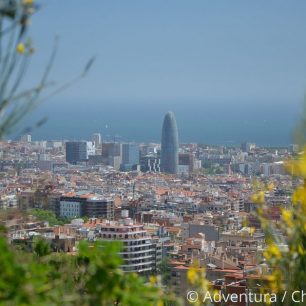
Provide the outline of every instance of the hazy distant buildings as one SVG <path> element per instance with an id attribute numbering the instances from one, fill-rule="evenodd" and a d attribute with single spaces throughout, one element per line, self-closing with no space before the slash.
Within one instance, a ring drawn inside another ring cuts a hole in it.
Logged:
<path id="1" fill-rule="evenodd" d="M 61 141 L 47 141 L 46 146 L 46 148 L 51 149 L 56 149 L 60 150 L 64 147 L 64 143 Z"/>
<path id="2" fill-rule="evenodd" d="M 146 145 L 141 145 L 140 150 L 140 170 L 143 172 L 160 172 L 160 147 L 156 144 L 150 144 Z"/>
<path id="3" fill-rule="evenodd" d="M 30 134 L 24 134 L 26 135 L 22 135 L 20 140 L 22 141 L 20 142 L 29 143 L 33 140 L 32 139 Z"/>
<path id="4" fill-rule="evenodd" d="M 147 155 L 141 157 L 140 162 L 141 171 L 144 172 L 160 172 L 160 160 L 159 156 L 153 155 Z"/>
<path id="5" fill-rule="evenodd" d="M 290 145 L 289 146 L 289 152 L 293 153 L 294 154 L 298 153 L 299 151 L 299 145 L 297 144 L 292 144 Z"/>
<path id="6" fill-rule="evenodd" d="M 49 154 L 41 153 L 37 155 L 38 160 L 37 163 L 37 167 L 42 171 L 52 171 L 53 169 L 53 161 L 50 160 L 50 158 Z"/>
<path id="7" fill-rule="evenodd" d="M 254 150 L 255 150 L 256 146 L 256 144 L 254 143 L 245 142 L 241 144 L 241 150 L 244 152 L 250 152 Z"/>
<path id="8" fill-rule="evenodd" d="M 96 147 L 100 146 L 102 142 L 102 138 L 100 133 L 96 133 L 92 134 L 92 142 L 94 143 L 95 147 Z"/>
<path id="9" fill-rule="evenodd" d="M 125 143 L 127 144 L 122 144 L 122 163 L 121 168 L 123 171 L 127 171 L 134 170 L 140 162 L 139 145 L 131 143 Z"/>
<path id="10" fill-rule="evenodd" d="M 53 169 L 53 165 L 54 165 L 53 161 L 49 160 L 39 160 L 37 163 L 37 167 L 42 171 L 52 171 Z"/>
<path id="11" fill-rule="evenodd" d="M 66 161 L 72 164 L 77 164 L 75 163 L 81 162 L 88 161 L 90 155 L 95 155 L 95 147 L 93 142 L 89 141 L 68 141 L 70 142 L 66 142 Z"/>
<path id="12" fill-rule="evenodd" d="M 122 152 L 122 146 L 120 143 L 114 142 L 109 142 L 107 143 L 103 143 L 102 146 L 102 155 L 104 158 L 108 158 L 111 156 L 120 156 L 121 158 Z"/>
<path id="13" fill-rule="evenodd" d="M 140 149 L 141 153 L 142 156 L 151 155 L 156 155 L 158 152 L 158 146 L 155 144 L 150 144 L 146 145 L 142 145 Z"/>
<path id="14" fill-rule="evenodd" d="M 115 168 L 113 169 L 119 170 L 122 163 L 122 144 L 120 143 L 115 142 L 112 142 L 108 143 L 102 143 L 102 157 L 106 164 L 111 166 Z"/>
<path id="15" fill-rule="evenodd" d="M 179 157 L 178 174 L 188 174 L 193 172 L 193 171 L 201 168 L 201 161 L 195 158 L 193 154 L 191 153 L 181 153 L 180 152 Z"/>
<path id="16" fill-rule="evenodd" d="M 174 174 L 178 174 L 178 151 L 179 147 L 178 140 L 178 132 L 175 117 L 173 112 L 169 112 L 165 115 L 162 129 L 161 150 L 161 171 L 167 173 Z"/>
<path id="17" fill-rule="evenodd" d="M 94 144 L 95 148 L 95 155 L 100 155 L 101 157 L 102 151 L 102 138 L 100 133 L 96 133 L 92 134 L 92 135 L 91 139 Z"/>
<path id="18" fill-rule="evenodd" d="M 260 166 L 260 173 L 264 176 L 278 175 L 282 175 L 286 174 L 286 172 L 283 161 L 279 161 L 281 162 L 266 163 L 262 163 Z"/>

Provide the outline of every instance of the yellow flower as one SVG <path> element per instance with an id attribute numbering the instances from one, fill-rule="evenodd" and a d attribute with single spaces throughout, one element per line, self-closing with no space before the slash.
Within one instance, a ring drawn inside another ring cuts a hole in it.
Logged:
<path id="1" fill-rule="evenodd" d="M 270 183 L 267 185 L 267 189 L 270 191 L 272 191 L 275 187 L 273 183 Z"/>
<path id="2" fill-rule="evenodd" d="M 247 227 L 249 224 L 248 220 L 245 218 L 242 220 L 242 225 L 243 227 Z"/>
<path id="3" fill-rule="evenodd" d="M 298 187 L 294 192 L 292 198 L 293 205 L 294 204 L 300 204 L 302 209 L 305 214 L 306 212 L 306 190 L 305 185 Z"/>
<path id="4" fill-rule="evenodd" d="M 251 198 L 253 202 L 259 204 L 263 204 L 265 199 L 264 191 L 260 191 L 257 193 L 253 194 Z"/>
<path id="5" fill-rule="evenodd" d="M 306 253 L 306 252 L 302 245 L 300 243 L 298 246 L 298 253 L 302 255 L 303 257 Z"/>
<path id="6" fill-rule="evenodd" d="M 282 216 L 284 220 L 289 227 L 293 227 L 292 214 L 292 212 L 290 210 L 282 209 Z"/>
<path id="7" fill-rule="evenodd" d="M 293 175 L 294 176 L 298 176 L 306 178 L 306 147 L 305 145 L 303 154 L 297 159 L 293 159 L 289 160 L 284 163 L 285 168 L 289 174 Z"/>
<path id="8" fill-rule="evenodd" d="M 256 229 L 254 227 L 250 227 L 249 232 L 252 237 Z"/>
<path id="9" fill-rule="evenodd" d="M 273 243 L 271 244 L 270 244 L 264 253 L 265 258 L 269 260 L 270 259 L 280 259 L 281 257 L 281 253 L 278 247 Z"/>
<path id="10" fill-rule="evenodd" d="M 198 279 L 197 274 L 197 273 L 196 269 L 192 267 L 192 268 L 189 269 L 187 273 L 187 277 L 190 283 L 192 284 L 196 283 L 197 279 Z"/>
<path id="11" fill-rule="evenodd" d="M 157 277 L 155 276 L 150 276 L 149 278 L 149 282 L 153 285 L 155 285 L 157 282 Z"/>
<path id="12" fill-rule="evenodd" d="M 16 48 L 17 53 L 22 54 L 26 53 L 25 52 L 25 47 L 23 43 L 19 43 Z"/>
<path id="13" fill-rule="evenodd" d="M 276 280 L 276 279 L 275 275 L 272 274 L 267 276 L 267 280 L 270 282 L 275 282 Z"/>
<path id="14" fill-rule="evenodd" d="M 263 203 L 265 199 L 265 195 L 263 191 L 260 191 L 258 197 L 259 202 L 262 203 Z"/>
<path id="15" fill-rule="evenodd" d="M 21 2 L 25 5 L 32 5 L 34 1 L 32 0 L 24 0 Z"/>

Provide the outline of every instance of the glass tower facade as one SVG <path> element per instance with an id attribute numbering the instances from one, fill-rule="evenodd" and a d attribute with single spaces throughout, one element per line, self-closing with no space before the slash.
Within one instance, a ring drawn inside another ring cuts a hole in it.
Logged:
<path id="1" fill-rule="evenodd" d="M 179 148 L 178 137 L 178 131 L 175 117 L 173 112 L 168 112 L 164 118 L 162 130 L 161 149 L 161 171 L 166 173 L 173 174 L 178 174 L 178 152 Z"/>

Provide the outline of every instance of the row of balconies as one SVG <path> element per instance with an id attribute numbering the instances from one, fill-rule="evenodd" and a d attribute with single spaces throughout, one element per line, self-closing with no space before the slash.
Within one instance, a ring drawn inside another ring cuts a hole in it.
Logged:
<path id="1" fill-rule="evenodd" d="M 125 227 L 120 227 L 116 228 L 110 227 L 102 227 L 100 228 L 101 232 L 107 232 L 105 233 L 113 232 L 122 233 L 131 232 L 135 233 L 140 232 L 145 232 L 142 227 L 131 228 Z"/>
<path id="2" fill-rule="evenodd" d="M 103 238 L 100 240 L 105 241 L 110 241 L 119 240 L 123 242 L 123 245 L 125 252 L 129 252 L 146 250 L 147 248 L 149 249 L 152 245 L 151 239 L 150 241 L 149 239 L 143 240 L 145 239 L 137 240 L 125 240 L 113 238 Z"/>
<path id="3" fill-rule="evenodd" d="M 124 246 L 131 246 L 144 245 L 151 244 L 152 242 L 148 236 L 147 239 L 136 239 L 122 240 L 124 244 Z"/>
<path id="4" fill-rule="evenodd" d="M 132 256 L 128 258 L 124 257 L 123 258 L 126 263 L 131 263 L 135 261 L 136 260 L 141 260 L 152 259 L 153 255 L 151 254 L 144 256 Z"/>
<path id="5" fill-rule="evenodd" d="M 124 250 L 130 253 L 132 252 L 136 252 L 145 250 L 145 247 L 148 245 L 144 245 L 140 246 L 132 246 L 124 247 Z M 148 248 L 151 249 L 153 250 L 153 248 Z"/>
<path id="6" fill-rule="evenodd" d="M 135 269 L 138 267 L 142 266 L 145 267 L 152 267 L 153 265 L 153 261 L 140 261 L 138 262 L 131 262 L 128 264 L 121 265 L 121 268 L 125 269 L 127 267 L 133 267 Z"/>
<path id="7" fill-rule="evenodd" d="M 150 249 L 152 250 L 144 250 L 146 251 L 135 253 L 137 252 L 131 252 L 123 254 L 121 252 L 120 255 L 124 258 L 135 258 L 148 256 L 152 256 L 154 255 L 155 257 L 155 253 L 154 250 Z"/>
<path id="8" fill-rule="evenodd" d="M 142 247 L 137 247 L 131 248 L 133 247 L 128 248 L 124 248 L 126 249 L 122 252 L 119 253 L 122 255 L 133 253 L 135 254 L 142 253 L 149 251 L 153 251 L 154 249 L 150 246 L 146 246 Z M 133 249 L 141 249 L 137 251 L 135 250 L 131 250 Z"/>
<path id="9" fill-rule="evenodd" d="M 121 239 L 119 240 L 128 239 L 137 239 L 145 237 L 147 237 L 147 236 L 146 232 L 145 232 L 138 234 L 119 234 L 107 233 L 103 232 L 105 233 L 100 233 L 100 237 L 112 239 Z"/>
<path id="10" fill-rule="evenodd" d="M 140 273 L 148 271 L 150 271 L 154 268 L 152 266 L 146 267 L 148 266 L 142 266 L 144 267 L 139 267 L 136 269 L 133 267 L 126 267 L 122 269 L 126 272 L 135 272 Z"/>

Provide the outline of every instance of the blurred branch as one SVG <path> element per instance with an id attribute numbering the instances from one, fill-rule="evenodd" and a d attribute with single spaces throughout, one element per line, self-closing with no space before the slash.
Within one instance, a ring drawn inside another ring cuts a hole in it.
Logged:
<path id="1" fill-rule="evenodd" d="M 88 73 L 94 62 L 95 58 L 96 57 L 92 57 L 88 62 L 85 67 L 81 74 L 74 78 L 68 81 L 62 85 L 57 88 L 48 95 L 42 98 L 39 102 L 42 102 L 63 91 L 66 90 L 79 81 L 85 77 Z"/>
<path id="2" fill-rule="evenodd" d="M 24 117 L 40 103 L 67 89 L 86 76 L 94 61 L 94 57 L 89 60 L 81 74 L 63 84 L 58 86 L 53 82 L 48 81 L 56 57 L 58 45 L 58 38 L 55 39 L 54 46 L 38 85 L 28 90 L 19 91 L 28 70 L 31 57 L 34 52 L 31 40 L 27 36 L 30 18 L 33 13 L 37 12 L 38 7 L 33 0 L 0 0 L 0 139 L 9 134 Z M 43 125 L 36 123 L 34 126 L 25 128 L 28 131 Z M 43 96 L 42 95 L 47 89 L 50 91 Z M 41 122 L 46 122 L 45 117 Z"/>

